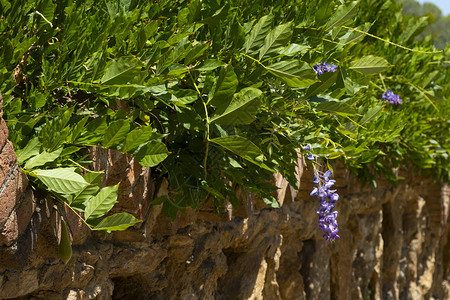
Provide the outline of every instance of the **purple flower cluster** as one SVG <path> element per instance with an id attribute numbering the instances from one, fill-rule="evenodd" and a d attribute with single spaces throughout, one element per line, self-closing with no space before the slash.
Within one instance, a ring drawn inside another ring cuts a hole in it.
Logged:
<path id="1" fill-rule="evenodd" d="M 313 66 L 314 71 L 319 75 L 321 75 L 326 72 L 336 72 L 337 68 L 337 65 L 329 65 L 326 61 L 322 63 L 319 63 Z"/>
<path id="2" fill-rule="evenodd" d="M 309 151 L 307 158 L 307 159 L 311 161 L 314 160 L 314 155 L 310 152 Z M 310 149 L 310 146 L 308 145 L 306 146 L 304 146 L 304 150 L 307 151 L 311 150 Z"/>
<path id="3" fill-rule="evenodd" d="M 393 104 L 397 105 L 403 103 L 403 100 L 399 98 L 399 95 L 394 94 L 391 90 L 387 89 L 386 90 L 381 97 L 391 104 Z"/>
<path id="4" fill-rule="evenodd" d="M 319 209 L 315 211 L 319 216 L 319 220 L 318 224 L 320 229 L 325 232 L 323 237 L 326 238 L 326 242 L 331 239 L 334 240 L 337 238 L 339 239 L 338 230 L 337 216 L 338 212 L 333 210 L 335 207 L 335 202 L 338 201 L 339 197 L 335 190 L 330 190 L 336 181 L 331 179 L 332 174 L 332 170 L 328 170 L 324 173 L 319 174 L 318 171 L 314 173 L 314 179 L 313 181 L 316 185 L 310 195 L 312 196 L 316 196 L 320 199 L 321 203 Z"/>

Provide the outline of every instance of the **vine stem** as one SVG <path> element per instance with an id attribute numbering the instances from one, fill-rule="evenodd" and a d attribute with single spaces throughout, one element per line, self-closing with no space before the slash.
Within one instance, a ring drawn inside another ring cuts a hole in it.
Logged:
<path id="1" fill-rule="evenodd" d="M 420 53 L 429 54 L 433 54 L 440 53 L 443 51 L 425 51 L 417 50 L 403 46 L 374 35 L 364 31 L 354 28 L 348 27 L 343 25 L 340 27 L 361 33 L 384 42 L 409 51 Z"/>
<path id="2" fill-rule="evenodd" d="M 94 230 L 84 219 L 84 218 L 65 201 L 61 200 L 57 198 L 56 199 L 61 202 L 65 205 L 71 210 L 72 210 L 72 212 L 76 214 L 78 218 L 82 220 L 82 221 L 90 230 Z"/>
<path id="3" fill-rule="evenodd" d="M 206 133 L 206 147 L 205 154 L 203 162 L 204 174 L 204 178 L 206 181 L 207 175 L 207 161 L 209 153 L 210 132 L 210 121 L 207 108 L 207 102 L 204 101 L 201 93 L 193 77 L 191 72 L 189 70 L 189 74 L 194 86 L 202 101 L 203 106 L 205 111 L 206 127 L 207 132 Z"/>
<path id="4" fill-rule="evenodd" d="M 439 111 L 439 110 L 433 102 L 428 96 L 426 91 L 419 87 L 415 85 L 410 82 L 407 82 L 407 84 L 408 84 L 421 93 L 425 98 L 433 107 L 438 113 Z"/>
<path id="5" fill-rule="evenodd" d="M 239 53 L 242 55 L 246 57 L 251 59 L 252 60 L 256 62 L 260 65 L 265 69 L 267 70 L 266 66 L 263 64 L 258 60 L 244 53 Z"/>
<path id="6" fill-rule="evenodd" d="M 88 172 L 93 173 L 104 173 L 104 171 L 93 171 L 86 168 L 81 165 L 75 161 L 70 158 L 68 158 L 68 160 L 76 165 L 82 169 Z"/>
<path id="7" fill-rule="evenodd" d="M 379 75 L 379 76 L 383 86 L 384 90 L 386 90 L 386 87 L 382 76 L 380 72 Z"/>

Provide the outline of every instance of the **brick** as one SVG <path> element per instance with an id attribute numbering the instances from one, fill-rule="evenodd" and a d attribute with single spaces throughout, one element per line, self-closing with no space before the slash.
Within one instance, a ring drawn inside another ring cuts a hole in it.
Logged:
<path id="1" fill-rule="evenodd" d="M 27 184 L 27 180 L 26 176 L 17 169 L 16 171 L 11 173 L 10 176 L 13 176 L 13 179 L 6 183 L 7 184 L 0 197 L 0 227 L 1 229 L 6 222 L 11 213 L 16 207 L 21 196 Z"/>
<path id="2" fill-rule="evenodd" d="M 18 226 L 18 235 L 21 235 L 25 230 L 30 222 L 32 216 L 35 211 L 36 207 L 36 201 L 33 194 L 32 190 L 29 188 L 24 191 L 21 197 L 20 204 L 16 211 Z"/>
<path id="3" fill-rule="evenodd" d="M 14 211 L 3 227 L 0 234 L 0 246 L 9 246 L 13 244 L 18 238 L 19 234 L 18 225 L 18 220 L 17 216 L 15 212 Z"/>
<path id="4" fill-rule="evenodd" d="M 0 149 L 2 149 L 5 144 L 7 140 L 7 138 L 9 134 L 8 129 L 4 120 L 2 119 L 0 119 Z"/>
<path id="5" fill-rule="evenodd" d="M 17 190 L 18 180 L 14 178 L 13 180 L 3 183 L 6 184 L 6 185 L 0 197 L 0 228 L 5 224 L 8 218 L 12 212 L 16 205 L 16 199 L 15 191 Z M 18 170 L 16 172 L 12 172 L 10 176 L 15 176 L 18 174 Z"/>
<path id="6" fill-rule="evenodd" d="M 0 187 L 6 179 L 11 170 L 11 169 L 15 164 L 17 157 L 15 153 L 11 142 L 7 141 L 7 142 L 2 149 L 2 151 L 0 154 Z"/>

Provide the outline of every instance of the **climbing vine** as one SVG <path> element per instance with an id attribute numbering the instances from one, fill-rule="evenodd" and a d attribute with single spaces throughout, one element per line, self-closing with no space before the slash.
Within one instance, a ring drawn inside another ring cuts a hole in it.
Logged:
<path id="1" fill-rule="evenodd" d="M 338 159 L 364 182 L 376 185 L 376 177 L 381 175 L 394 182 L 398 179 L 394 170 L 405 163 L 440 180 L 449 180 L 449 49 L 434 49 L 430 39 L 415 41 L 423 28 L 423 19 L 402 15 L 400 6 L 391 1 L 281 1 L 186 0 L 170 1 L 51 1 L 18 1 L 2 0 L 0 7 L 0 86 L 3 97 L 4 117 L 22 169 L 29 177 L 33 186 L 46 191 L 75 211 L 90 229 L 104 231 L 123 230 L 139 221 L 127 212 L 106 216 L 116 202 L 118 185 L 102 187 L 103 173 L 93 171 L 89 148 L 100 147 L 131 154 L 143 167 L 150 167 L 169 180 L 171 196 L 157 199 L 154 204 L 162 203 L 164 212 L 172 218 L 189 206 L 196 209 L 203 200 L 212 199 L 218 208 L 226 200 L 237 206 L 236 187 L 244 187 L 272 207 L 279 206 L 272 193 L 277 189 L 270 181 L 270 174 L 280 173 L 295 186 L 295 164 L 299 151 L 308 156 L 302 145 L 308 145 L 315 157 L 321 157 L 329 167 Z M 329 173 L 317 174 L 325 183 L 330 182 Z"/>

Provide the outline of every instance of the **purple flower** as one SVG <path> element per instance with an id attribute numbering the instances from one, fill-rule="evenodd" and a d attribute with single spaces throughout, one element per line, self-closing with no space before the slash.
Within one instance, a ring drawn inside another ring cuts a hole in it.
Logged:
<path id="1" fill-rule="evenodd" d="M 310 151 L 307 157 L 307 159 L 311 161 L 314 160 L 314 157 L 312 153 Z"/>
<path id="2" fill-rule="evenodd" d="M 313 176 L 313 182 L 316 184 L 318 184 L 320 181 L 319 177 L 314 173 Z"/>
<path id="3" fill-rule="evenodd" d="M 329 178 L 333 175 L 331 170 L 327 170 L 325 173 L 319 174 L 315 172 L 313 176 L 314 176 L 314 182 L 316 185 L 312 191 L 310 195 L 313 196 L 317 196 L 321 202 L 319 208 L 316 212 L 319 216 L 319 220 L 318 224 L 320 229 L 325 233 L 323 237 L 326 238 L 327 243 L 330 239 L 334 241 L 337 237 L 339 240 L 338 229 L 337 216 L 338 212 L 333 210 L 335 207 L 335 202 L 339 199 L 339 195 L 335 192 L 337 191 L 329 189 L 334 185 L 336 181 Z"/>
<path id="4" fill-rule="evenodd" d="M 310 146 L 308 145 L 307 145 L 302 148 L 306 151 L 309 151 L 310 150 Z"/>
<path id="5" fill-rule="evenodd" d="M 391 104 L 393 104 L 397 105 L 403 103 L 403 100 L 399 98 L 399 95 L 394 94 L 391 90 L 387 89 L 386 90 L 381 97 Z"/>
<path id="6" fill-rule="evenodd" d="M 313 66 L 314 71 L 320 76 L 321 75 L 326 72 L 336 72 L 337 68 L 337 65 L 329 65 L 326 61 L 322 63 L 319 63 Z"/>

